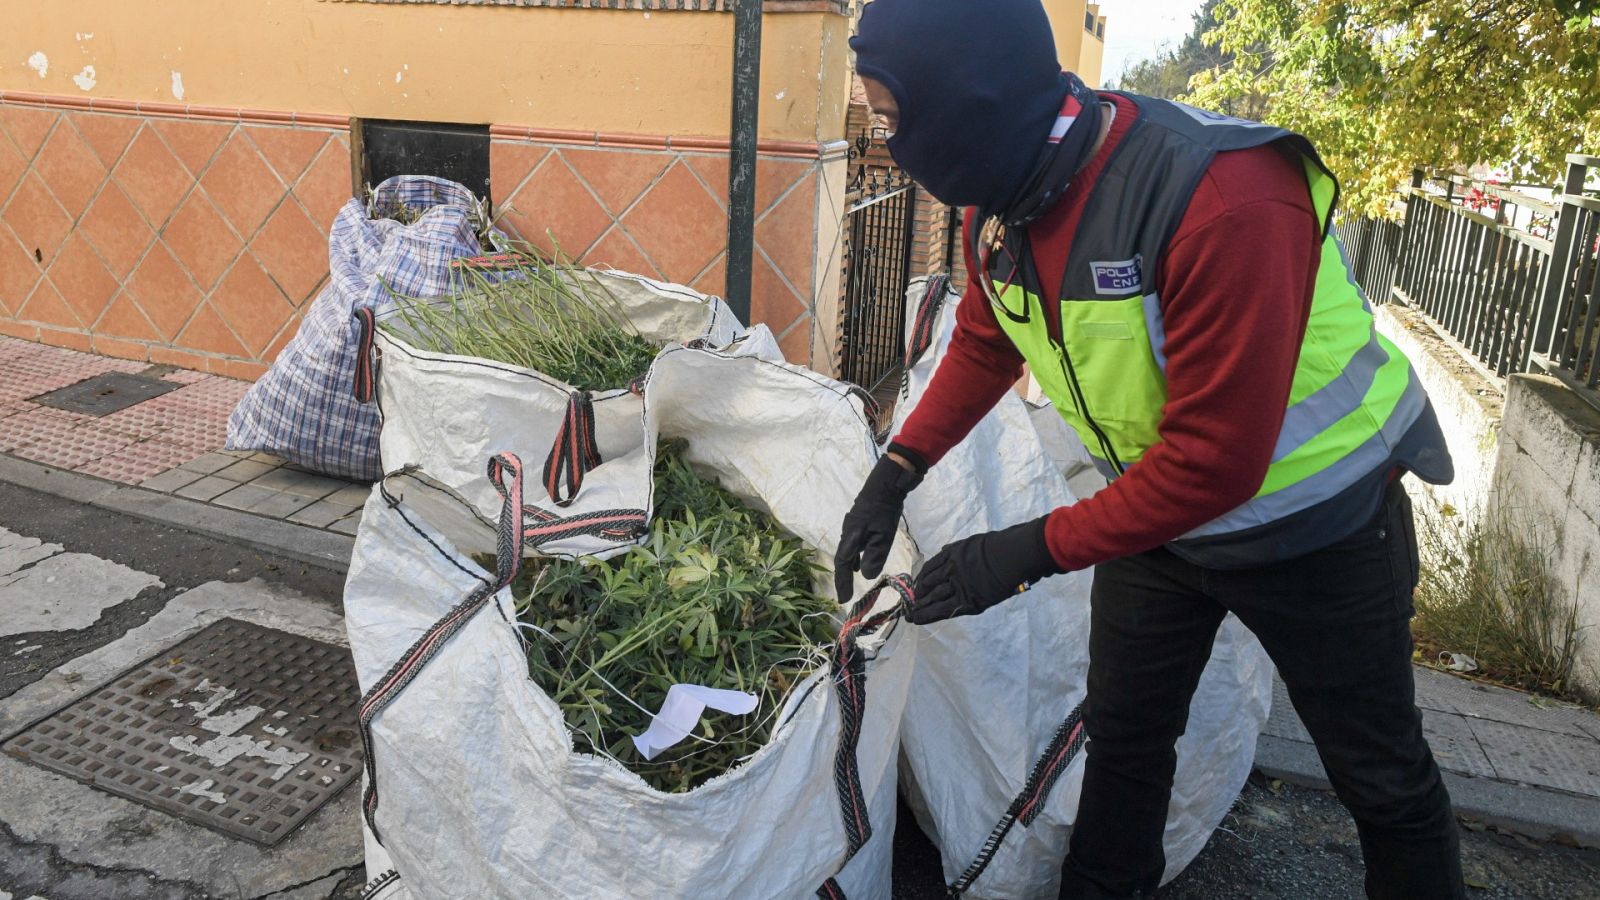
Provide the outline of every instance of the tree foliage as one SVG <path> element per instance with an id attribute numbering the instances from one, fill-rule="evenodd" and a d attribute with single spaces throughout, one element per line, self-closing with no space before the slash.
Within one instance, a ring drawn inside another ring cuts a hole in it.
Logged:
<path id="1" fill-rule="evenodd" d="M 1201 9 L 1194 13 L 1192 31 L 1175 47 L 1167 48 L 1153 57 L 1140 60 L 1127 65 L 1116 82 L 1116 88 L 1138 94 L 1166 99 L 1180 99 L 1188 92 L 1191 80 L 1198 74 L 1230 66 L 1236 54 L 1206 41 L 1204 36 L 1220 26 L 1215 11 L 1221 0 L 1205 0 Z M 1230 115 L 1246 118 L 1259 118 L 1265 111 L 1264 97 L 1257 92 L 1243 95 L 1217 98 L 1215 108 Z"/>
<path id="2" fill-rule="evenodd" d="M 1600 0 L 1212 0 L 1201 13 L 1212 20 L 1199 39 L 1220 61 L 1194 70 L 1184 100 L 1201 107 L 1237 114 L 1240 105 L 1261 107 L 1256 117 L 1302 132 L 1315 143 L 1344 185 L 1346 208 L 1383 212 L 1414 166 L 1460 169 L 1480 162 L 1506 169 L 1515 180 L 1551 184 L 1560 177 L 1565 154 L 1577 151 L 1600 152 Z"/>

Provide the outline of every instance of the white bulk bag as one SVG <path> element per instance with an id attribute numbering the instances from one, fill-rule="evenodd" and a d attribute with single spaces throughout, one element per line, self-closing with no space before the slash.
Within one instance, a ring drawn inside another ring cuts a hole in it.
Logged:
<path id="1" fill-rule="evenodd" d="M 1055 897 L 1068 836 L 1076 814 L 1084 758 L 1078 710 L 1085 697 L 1088 659 L 1090 571 L 1051 577 L 979 616 L 963 617 L 914 630 L 919 668 L 908 698 L 903 732 L 903 788 L 920 824 L 942 852 L 946 883 L 961 885 L 966 896 L 1012 900 Z M 926 555 L 959 538 L 1031 520 L 1076 500 L 1065 476 L 1090 487 L 1076 440 L 1052 407 L 1035 408 L 1011 392 L 935 467 L 908 500 L 905 519 Z M 1178 745 L 1178 767 L 1165 837 L 1168 881 L 1193 859 L 1235 799 L 1251 768 L 1256 737 L 1266 716 L 1271 694 L 1270 664 L 1254 638 L 1230 615 L 1223 626 L 1191 707 L 1188 730 Z M 917 406 L 945 352 L 954 329 L 957 297 L 941 278 L 915 281 L 908 297 L 908 372 L 895 411 L 896 431 Z M 1034 416 L 1051 416 L 1060 427 L 1041 438 Z"/>
<path id="2" fill-rule="evenodd" d="M 586 393 L 535 370 L 486 359 L 420 350 L 384 325 L 405 330 L 397 309 L 378 314 L 366 350 L 382 421 L 380 448 L 385 472 L 416 466 L 467 498 L 484 517 L 496 516 L 500 501 L 482 474 L 483 461 L 500 452 L 514 453 L 526 463 L 533 482 L 525 499 L 556 517 L 626 513 L 648 518 L 655 435 L 646 429 L 641 396 L 628 388 Z M 610 292 L 643 338 L 661 347 L 688 342 L 722 348 L 744 331 L 722 300 L 684 288 L 620 272 L 592 269 L 577 277 L 592 277 Z M 578 535 L 544 546 L 547 553 L 608 555 L 633 542 L 636 535 L 619 533 Z M 770 334 L 761 328 L 741 343 L 743 353 L 782 359 Z"/>
<path id="3" fill-rule="evenodd" d="M 366 504 L 346 587 L 346 617 L 363 697 L 361 712 L 372 792 L 364 803 L 374 839 L 368 872 L 383 897 L 614 900 L 645 898 L 798 898 L 816 896 L 820 887 L 854 898 L 889 898 L 900 714 L 914 659 L 907 627 L 889 622 L 860 638 L 857 677 L 839 685 L 830 666 L 813 674 L 791 695 L 771 742 L 741 766 L 687 793 L 663 795 L 609 759 L 576 752 L 559 709 L 530 679 L 508 592 L 496 588 L 508 575 L 481 571 L 470 556 L 498 548 L 501 561 L 521 557 L 515 535 L 536 543 L 549 524 L 540 511 L 504 512 L 496 529 L 454 491 L 417 470 L 387 477 Z M 663 351 L 642 390 L 647 417 L 663 436 L 686 439 L 688 461 L 775 517 L 828 561 L 836 548 L 839 522 L 878 455 L 860 399 L 847 387 L 807 370 L 763 358 L 680 346 Z M 916 561 L 911 540 L 901 534 L 889 570 L 910 571 Z M 897 604 L 893 590 L 876 593 L 870 614 L 889 613 Z M 515 497 L 514 467 L 502 456 L 499 489 Z M 840 762 L 853 763 L 855 779 L 840 779 Z M 603 467 L 590 473 L 597 486 L 610 474 Z M 852 829 L 864 840 L 852 858 Z M 841 701 L 847 688 L 860 714 Z M 852 752 L 850 722 L 860 723 Z M 499 414 L 515 416 L 508 399 Z"/>

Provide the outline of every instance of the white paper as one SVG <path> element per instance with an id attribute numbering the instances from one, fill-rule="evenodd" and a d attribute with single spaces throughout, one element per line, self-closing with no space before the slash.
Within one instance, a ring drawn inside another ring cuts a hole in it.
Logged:
<path id="1" fill-rule="evenodd" d="M 689 684 L 676 684 L 670 687 L 660 710 L 644 733 L 632 738 L 641 755 L 647 760 L 686 738 L 698 726 L 701 716 L 707 708 L 731 714 L 742 715 L 752 712 L 758 706 L 755 694 Z"/>

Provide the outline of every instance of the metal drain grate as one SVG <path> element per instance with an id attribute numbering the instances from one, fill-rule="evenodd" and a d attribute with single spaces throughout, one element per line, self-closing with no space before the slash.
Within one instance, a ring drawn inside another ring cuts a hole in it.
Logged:
<path id="1" fill-rule="evenodd" d="M 237 620 L 224 619 L 129 671 L 62 710 L 28 728 L 2 745 L 6 752 L 107 791 L 268 847 L 282 840 L 358 775 L 362 757 L 355 710 L 359 697 L 352 659 L 347 649 Z"/>
<path id="2" fill-rule="evenodd" d="M 150 377 L 119 372 L 112 372 L 96 376 L 63 388 L 32 398 L 32 402 L 60 409 L 98 417 L 113 413 L 180 388 L 181 384 Z"/>

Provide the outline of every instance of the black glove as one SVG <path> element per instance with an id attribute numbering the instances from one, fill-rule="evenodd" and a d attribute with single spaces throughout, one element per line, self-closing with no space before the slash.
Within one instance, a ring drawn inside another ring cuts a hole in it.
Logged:
<path id="1" fill-rule="evenodd" d="M 957 616 L 978 614 L 1016 594 L 1027 584 L 1062 571 L 1048 549 L 1045 534 L 1046 516 L 1002 530 L 977 534 L 947 545 L 925 565 L 915 581 L 913 605 L 906 611 L 905 618 L 914 624 L 925 625 Z"/>
<path id="2" fill-rule="evenodd" d="M 890 449 L 908 458 L 919 469 L 908 470 L 886 454 L 877 462 L 843 521 L 839 546 L 834 561 L 837 596 L 841 606 L 848 603 L 853 593 L 853 573 L 859 570 L 866 578 L 876 578 L 881 572 L 892 544 L 906 497 L 923 480 L 925 469 L 913 455 L 892 445 Z"/>

